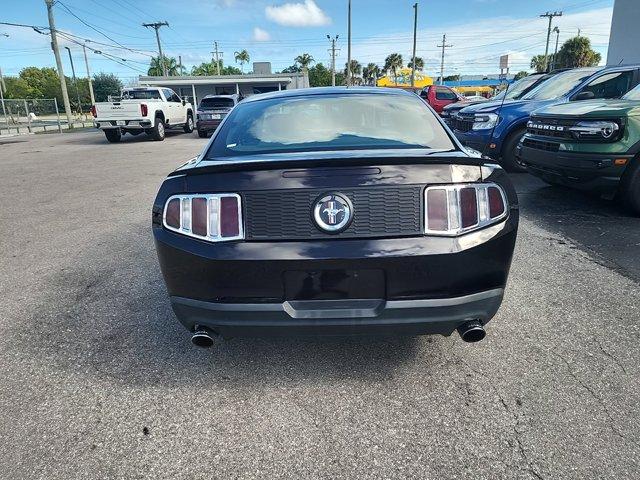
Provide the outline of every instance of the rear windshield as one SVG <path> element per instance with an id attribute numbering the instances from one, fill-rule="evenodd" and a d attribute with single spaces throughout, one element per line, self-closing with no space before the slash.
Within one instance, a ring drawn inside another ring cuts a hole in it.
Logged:
<path id="1" fill-rule="evenodd" d="M 122 91 L 122 99 L 133 99 L 140 100 L 157 99 L 161 99 L 160 94 L 158 90 L 132 90 L 128 91 Z"/>
<path id="2" fill-rule="evenodd" d="M 596 72 L 597 68 L 591 69 L 580 69 L 572 70 L 555 75 L 538 86 L 522 97 L 524 100 L 551 100 L 567 94 Z"/>
<path id="3" fill-rule="evenodd" d="M 368 94 L 358 94 L 333 94 L 269 99 L 239 104 L 230 114 L 220 128 L 206 157 L 210 158 L 267 153 L 332 150 L 411 148 L 454 149 L 454 145 L 435 116 L 418 96 Z"/>
<path id="4" fill-rule="evenodd" d="M 200 106 L 202 108 L 231 108 L 235 105 L 233 99 L 229 98 L 206 98 L 201 101 Z"/>

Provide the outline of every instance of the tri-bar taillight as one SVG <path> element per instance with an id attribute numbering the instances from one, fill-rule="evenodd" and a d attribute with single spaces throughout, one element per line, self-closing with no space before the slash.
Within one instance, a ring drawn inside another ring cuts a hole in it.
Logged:
<path id="1" fill-rule="evenodd" d="M 476 184 L 461 184 L 430 186 L 425 189 L 425 231 L 426 235 L 455 236 L 488 226 L 501 220 L 508 215 L 508 206 L 505 194 L 499 185 L 491 183 L 478 183 Z"/>
<path id="2" fill-rule="evenodd" d="M 217 242 L 244 239 L 242 220 L 241 198 L 238 194 L 226 193 L 224 194 L 210 194 L 176 195 L 169 198 L 166 203 L 163 214 L 163 225 L 169 230 L 210 242 Z"/>

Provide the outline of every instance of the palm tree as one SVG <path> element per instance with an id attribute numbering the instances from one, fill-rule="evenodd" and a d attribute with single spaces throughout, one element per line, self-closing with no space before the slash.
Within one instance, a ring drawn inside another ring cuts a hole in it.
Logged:
<path id="1" fill-rule="evenodd" d="M 542 55 L 535 55 L 531 60 L 530 64 L 531 68 L 535 69 L 536 73 L 544 73 L 546 70 L 547 62 L 545 56 L 545 55 L 540 54 Z"/>
<path id="2" fill-rule="evenodd" d="M 168 76 L 179 76 L 179 68 L 176 59 L 173 57 L 168 57 L 163 54 L 163 62 L 160 61 L 160 57 L 152 57 L 150 63 L 148 71 L 149 76 L 164 76 L 164 71 L 162 63 L 166 66 Z"/>
<path id="3" fill-rule="evenodd" d="M 393 53 L 386 57 L 385 62 L 384 69 L 388 71 L 389 70 L 393 71 L 394 81 L 397 86 L 397 70 L 403 67 L 403 60 L 401 54 L 397 53 Z"/>
<path id="4" fill-rule="evenodd" d="M 295 63 L 300 65 L 300 66 L 303 70 L 308 68 L 309 65 L 315 61 L 313 57 L 309 54 L 307 53 L 303 53 L 294 59 Z"/>
<path id="5" fill-rule="evenodd" d="M 365 81 L 370 85 L 375 85 L 375 83 L 378 78 L 380 73 L 380 69 L 377 64 L 373 63 L 369 63 L 366 67 L 363 68 L 363 76 Z"/>
<path id="6" fill-rule="evenodd" d="M 351 66 L 351 74 L 354 75 L 360 75 L 362 72 L 362 66 L 357 60 L 353 59 L 352 59 L 350 64 Z M 348 64 L 348 63 L 345 63 L 345 73 L 346 75 Z"/>
<path id="7" fill-rule="evenodd" d="M 424 60 L 420 57 L 415 57 L 415 69 L 420 71 L 423 70 L 424 66 Z M 409 69 L 410 68 L 413 68 L 413 63 L 411 60 L 408 64 Z"/>
<path id="8" fill-rule="evenodd" d="M 234 52 L 234 55 L 235 61 L 241 65 L 241 71 L 243 74 L 243 67 L 244 63 L 248 63 L 250 59 L 250 56 L 246 49 L 242 49 L 244 50 Z"/>

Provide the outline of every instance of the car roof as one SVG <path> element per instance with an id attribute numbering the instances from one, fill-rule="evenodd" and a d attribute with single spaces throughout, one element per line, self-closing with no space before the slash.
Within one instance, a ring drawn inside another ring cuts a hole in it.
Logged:
<path id="1" fill-rule="evenodd" d="M 225 98 L 236 99 L 240 96 L 237 94 L 218 94 L 220 95 L 214 94 L 206 94 L 202 99 L 202 100 L 212 98 Z"/>
<path id="2" fill-rule="evenodd" d="M 337 94 L 344 95 L 372 94 L 379 95 L 394 95 L 415 96 L 415 94 L 398 88 L 372 87 L 364 87 L 357 86 L 353 87 L 317 87 L 297 89 L 279 91 L 253 95 L 245 99 L 243 103 L 251 102 L 269 99 L 300 97 Z"/>

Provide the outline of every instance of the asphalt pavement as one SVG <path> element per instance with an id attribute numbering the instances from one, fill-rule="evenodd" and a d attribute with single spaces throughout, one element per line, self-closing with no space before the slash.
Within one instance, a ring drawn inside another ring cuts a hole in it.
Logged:
<path id="1" fill-rule="evenodd" d="M 197 153 L 206 142 L 194 135 L 170 134 L 163 143 L 127 135 L 121 144 L 107 144 L 102 133 L 94 131 L 0 139 L 0 479 L 226 478 L 625 479 L 640 478 L 640 380 L 637 368 L 640 360 L 640 219 L 622 212 L 615 204 L 540 182 L 526 174 L 514 175 L 522 206 L 521 226 L 504 305 L 488 327 L 487 339 L 477 344 L 465 344 L 457 337 L 232 339 L 207 350 L 196 349 L 172 314 L 155 255 L 150 226 L 152 200 L 165 174 Z"/>

